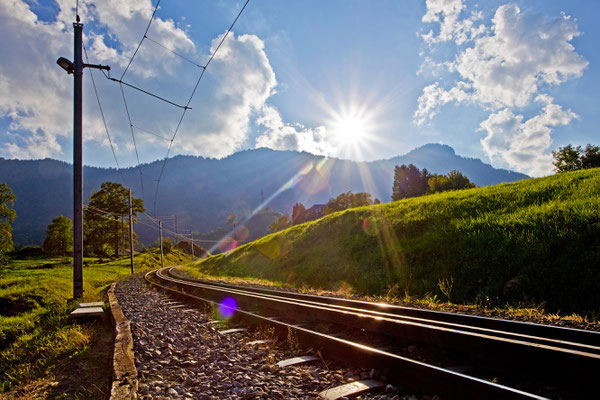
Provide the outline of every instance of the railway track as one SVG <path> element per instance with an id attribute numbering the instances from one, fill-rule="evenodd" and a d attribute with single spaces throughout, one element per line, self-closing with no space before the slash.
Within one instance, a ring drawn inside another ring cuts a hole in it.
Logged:
<path id="1" fill-rule="evenodd" d="M 171 267 L 149 272 L 145 278 L 153 284 L 187 299 L 218 305 L 223 298 L 230 297 L 236 299 L 235 317 L 254 323 L 268 323 L 284 333 L 294 332 L 298 339 L 310 346 L 320 348 L 323 354 L 329 358 L 366 367 L 386 368 L 391 372 L 389 378 L 395 383 L 419 393 L 437 393 L 445 397 L 490 398 L 544 398 L 537 395 L 399 355 L 392 347 L 387 349 L 360 340 L 361 332 L 387 338 L 388 343 L 399 341 L 452 350 L 463 361 L 481 371 L 524 377 L 564 388 L 563 392 L 575 396 L 586 396 L 594 392 L 594 383 L 600 364 L 600 334 L 593 332 L 425 310 L 351 300 L 205 282 L 182 277 Z M 319 331 L 311 327 L 324 324 L 339 327 L 334 333 Z M 354 330 L 359 335 L 345 335 L 344 330 Z"/>

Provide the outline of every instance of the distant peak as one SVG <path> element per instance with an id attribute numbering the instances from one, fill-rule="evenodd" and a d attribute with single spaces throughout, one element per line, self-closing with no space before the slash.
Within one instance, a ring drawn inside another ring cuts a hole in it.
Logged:
<path id="1" fill-rule="evenodd" d="M 439 143 L 429 143 L 417 148 L 416 148 L 408 153 L 430 152 L 443 153 L 454 156 L 456 154 L 453 148 L 447 145 Z"/>

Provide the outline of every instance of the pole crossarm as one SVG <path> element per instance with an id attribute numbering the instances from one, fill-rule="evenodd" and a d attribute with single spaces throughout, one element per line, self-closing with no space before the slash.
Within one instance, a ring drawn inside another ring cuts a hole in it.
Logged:
<path id="1" fill-rule="evenodd" d="M 95 64 L 89 64 L 85 63 L 83 64 L 84 68 L 91 68 L 95 69 L 111 71 L 111 67 L 107 65 Z"/>

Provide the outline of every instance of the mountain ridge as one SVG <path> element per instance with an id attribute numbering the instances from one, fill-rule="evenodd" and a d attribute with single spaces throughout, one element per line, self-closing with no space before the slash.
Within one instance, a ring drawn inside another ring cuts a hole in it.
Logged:
<path id="1" fill-rule="evenodd" d="M 496 168 L 479 160 L 458 156 L 450 146 L 438 144 L 427 144 L 400 156 L 382 160 L 362 162 L 323 157 L 304 152 L 280 151 L 264 148 L 240 151 L 221 159 L 182 155 L 169 158 L 161 180 L 156 206 L 154 211 L 155 177 L 159 176 L 164 159 L 139 166 L 143 172 L 145 206 L 149 214 L 162 215 L 177 215 L 179 226 L 187 231 L 207 232 L 225 224 L 227 216 L 234 213 L 244 215 L 257 208 L 266 201 L 274 210 L 290 215 L 292 206 L 299 201 L 308 207 L 316 203 L 324 203 L 330 198 L 347 191 L 360 192 L 365 191 L 384 202 L 391 200 L 394 166 L 412 163 L 433 173 L 444 174 L 456 168 L 479 186 L 483 186 L 525 179 L 527 175 Z M 44 240 L 46 226 L 59 214 L 72 217 L 72 168 L 70 163 L 46 158 L 42 160 L 0 159 L 0 181 L 7 183 L 17 197 L 15 204 L 17 218 L 13 225 L 13 237 L 16 242 L 24 244 L 39 244 Z M 133 189 L 135 197 L 143 197 L 138 166 L 120 169 L 84 166 L 84 195 L 85 199 L 105 181 L 119 182 Z M 137 225 L 136 229 L 143 243 L 149 243 L 156 238 L 157 232 L 146 226 Z"/>

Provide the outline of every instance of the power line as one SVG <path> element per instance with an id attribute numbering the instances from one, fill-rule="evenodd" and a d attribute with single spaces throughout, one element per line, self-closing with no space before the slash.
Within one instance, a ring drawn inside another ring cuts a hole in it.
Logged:
<path id="1" fill-rule="evenodd" d="M 154 19 L 154 17 L 158 9 L 160 2 L 160 0 L 158 0 L 150 19 L 147 26 L 143 36 L 129 61 L 127 66 L 123 72 L 120 79 L 121 80 L 123 79 L 139 50 L 147 34 Z"/>
<path id="2" fill-rule="evenodd" d="M 114 159 L 118 170 L 122 180 L 123 185 L 125 185 L 125 179 L 119 164 L 113 144 L 107 125 L 104 114 L 99 95 L 91 68 L 88 68 L 92 83 L 95 94 L 105 130 L 106 134 L 108 138 Z M 89 59 L 85 45 L 82 45 L 84 52 L 86 60 L 89 64 Z"/>
<path id="3" fill-rule="evenodd" d="M 171 139 L 162 138 L 170 142 L 157 180 L 153 206 L 154 214 L 156 214 L 156 206 L 160 185 L 166 164 L 175 139 L 179 131 L 186 113 L 193 98 L 208 66 L 210 64 L 228 36 L 248 4 L 249 0 L 245 2 L 230 26 L 213 52 L 204 66 L 198 64 L 156 41 L 147 36 L 149 30 L 159 6 L 161 0 L 158 0 L 143 36 L 130 59 L 120 78 L 120 79 L 111 78 L 109 74 L 105 76 L 110 80 L 119 83 L 122 96 L 128 119 L 137 160 L 141 186 L 142 196 L 145 200 L 143 184 L 143 176 L 140 164 L 139 155 L 135 139 L 134 128 L 123 88 L 124 85 L 179 108 L 183 109 L 182 113 L 177 124 Z M 123 81 L 124 76 L 127 72 L 145 39 L 149 40 L 163 48 L 201 68 L 202 70 L 184 107 L 178 104 L 133 85 Z M 161 136 L 154 134 L 155 136 L 161 137 Z M 145 132 L 153 134 L 145 130 Z"/>
<path id="4" fill-rule="evenodd" d="M 149 134 L 159 138 L 167 141 L 171 141 L 171 139 L 165 137 L 150 131 L 135 125 L 132 127 L 141 131 Z"/>
<path id="5" fill-rule="evenodd" d="M 205 68 L 205 66 L 203 66 L 188 58 L 178 53 L 164 45 L 154 40 L 146 35 L 146 39 L 152 42 L 166 50 L 170 52 L 188 62 L 200 68 Z"/>
<path id="6" fill-rule="evenodd" d="M 140 177 L 140 182 L 142 195 L 142 199 L 145 199 L 143 181 L 143 175 L 136 143 L 135 136 L 132 123 L 130 114 L 125 95 L 122 85 L 120 85 L 120 88 L 128 120 L 132 137 L 133 142 L 137 161 L 138 165 L 137 165 Z"/>
<path id="7" fill-rule="evenodd" d="M 191 107 L 180 105 L 162 97 L 147 91 L 136 86 L 128 83 L 122 80 L 109 77 L 107 78 L 110 80 L 118 83 L 121 85 L 125 85 L 136 90 L 167 103 L 179 108 L 185 109 L 189 109 Z"/>
<path id="8" fill-rule="evenodd" d="M 183 111 L 173 135 L 172 140 L 168 147 L 167 151 L 157 182 L 153 207 L 156 215 L 156 204 L 161 180 L 174 140 L 179 130 L 186 113 L 201 80 L 208 66 L 214 58 L 216 54 L 231 31 L 248 4 L 250 0 L 247 0 L 241 9 L 216 48 L 211 55 L 205 66 L 204 66 L 188 100 L 186 106 Z"/>

